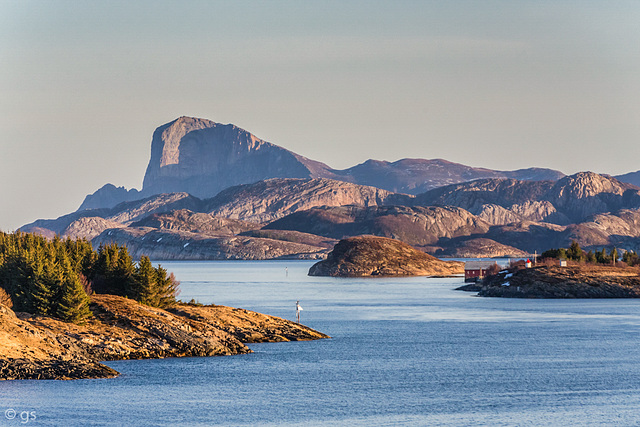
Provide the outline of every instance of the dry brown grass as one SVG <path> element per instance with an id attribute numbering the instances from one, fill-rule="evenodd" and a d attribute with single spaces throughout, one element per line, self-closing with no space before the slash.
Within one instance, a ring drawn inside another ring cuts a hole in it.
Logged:
<path id="1" fill-rule="evenodd" d="M 13 304 L 12 300 L 10 296 L 5 290 L 5 289 L 0 287 L 0 304 L 7 306 L 9 308 L 13 308 Z"/>

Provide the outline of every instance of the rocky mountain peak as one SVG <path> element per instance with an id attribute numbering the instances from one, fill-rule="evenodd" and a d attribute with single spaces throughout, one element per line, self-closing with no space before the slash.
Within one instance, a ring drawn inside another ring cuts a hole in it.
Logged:
<path id="1" fill-rule="evenodd" d="M 183 116 L 171 122 L 158 128 L 155 133 L 160 133 L 159 139 L 154 132 L 153 142 L 162 143 L 160 162 L 160 167 L 179 163 L 180 147 L 181 141 L 188 133 L 199 130 L 215 127 L 218 124 L 210 120 Z M 154 148 L 152 145 L 152 159 L 153 161 Z"/>
<path id="2" fill-rule="evenodd" d="M 551 191 L 558 197 L 566 197 L 579 198 L 592 197 L 602 193 L 609 193 L 618 195 L 622 195 L 626 190 L 631 188 L 630 184 L 625 184 L 610 176 L 597 174 L 592 172 L 580 172 L 573 175 L 562 178 L 557 182 Z"/>
<path id="3" fill-rule="evenodd" d="M 251 183 L 270 178 L 308 178 L 311 174 L 304 158 L 276 145 L 269 143 L 234 125 L 216 123 L 210 120 L 188 117 L 181 117 L 160 127 L 153 134 L 151 157 L 144 179 L 142 194 L 147 195 L 186 191 L 198 197 L 212 197 L 222 190 L 235 185 Z"/>
<path id="4" fill-rule="evenodd" d="M 623 183 L 608 175 L 601 175 L 591 172 L 581 172 L 561 179 L 552 187 L 546 197 L 559 210 L 563 211 L 572 221 L 581 221 L 596 213 L 612 212 L 629 207 L 637 207 L 640 203 L 640 189 L 630 184 Z"/>

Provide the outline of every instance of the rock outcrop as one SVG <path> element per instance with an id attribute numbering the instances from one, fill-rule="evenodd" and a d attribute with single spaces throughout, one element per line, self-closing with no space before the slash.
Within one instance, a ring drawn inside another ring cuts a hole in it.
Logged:
<path id="1" fill-rule="evenodd" d="M 245 310 L 219 306 L 203 306 L 180 304 L 167 311 L 147 306 L 125 298 L 108 295 L 93 295 L 91 307 L 94 316 L 84 325 L 69 324 L 52 318 L 22 314 L 18 318 L 8 307 L 0 306 L 0 379 L 58 379 L 103 378 L 117 376 L 117 372 L 99 363 L 101 361 L 148 358 L 229 355 L 252 352 L 244 343 L 265 342 L 276 342 L 328 338 L 328 336 L 294 322 Z"/>
<path id="2" fill-rule="evenodd" d="M 480 285 L 466 285 L 458 289 L 463 290 L 478 291 L 478 296 L 493 297 L 526 298 L 640 298 L 640 271 L 636 268 L 625 268 L 585 265 L 567 267 L 551 266 L 544 266 L 527 269 L 515 269 L 505 270 L 496 275 L 485 278 Z"/>
<path id="3" fill-rule="evenodd" d="M 396 240 L 372 236 L 357 236 L 340 241 L 329 254 L 327 259 L 314 264 L 309 271 L 310 276 L 359 277 L 408 276 L 447 276 L 464 273 L 464 263 L 453 261 L 445 262 L 425 253 L 421 252 L 402 242 Z"/>
<path id="4" fill-rule="evenodd" d="M 215 197 L 206 201 L 204 210 L 214 215 L 228 218 L 267 223 L 296 212 L 320 206 L 342 206 L 349 205 L 367 207 L 401 203 L 412 199 L 411 196 L 398 194 L 372 187 L 364 186 L 326 179 L 270 179 L 256 183 L 233 187 L 222 192 Z"/>

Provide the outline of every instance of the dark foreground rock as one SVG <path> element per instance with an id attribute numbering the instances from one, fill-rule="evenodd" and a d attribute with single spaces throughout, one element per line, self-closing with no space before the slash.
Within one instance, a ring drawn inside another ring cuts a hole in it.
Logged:
<path id="1" fill-rule="evenodd" d="M 16 314 L 5 306 L 0 306 L 0 379 L 59 379 L 106 378 L 119 375 L 116 371 L 99 363 L 98 361 L 151 358 L 229 355 L 242 354 L 252 352 L 244 343 L 308 340 L 320 339 L 329 337 L 305 326 L 283 319 L 231 307 L 178 304 L 169 311 L 143 305 L 125 298 L 109 295 L 93 295 L 91 307 L 94 316 L 84 325 L 69 324 L 52 318 L 21 313 Z"/>
<path id="2" fill-rule="evenodd" d="M 406 276 L 447 276 L 464 273 L 464 263 L 453 261 L 445 262 L 423 252 L 417 250 L 405 243 L 395 240 L 381 237 L 369 236 L 359 236 L 341 240 L 329 254 L 326 260 L 314 264 L 309 271 L 310 276 L 359 277 Z"/>
<path id="3" fill-rule="evenodd" d="M 482 283 L 462 286 L 458 290 L 478 292 L 478 296 L 520 298 L 640 298 L 640 283 L 639 270 L 632 268 L 624 268 L 580 265 L 567 267 L 551 266 L 543 266 L 529 269 L 505 270 L 496 275 L 486 278 Z"/>

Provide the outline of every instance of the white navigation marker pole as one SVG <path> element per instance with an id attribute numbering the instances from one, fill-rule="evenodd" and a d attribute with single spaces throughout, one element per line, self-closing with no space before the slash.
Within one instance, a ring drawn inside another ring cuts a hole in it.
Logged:
<path id="1" fill-rule="evenodd" d="M 300 323 L 300 311 L 301 311 L 304 309 L 300 306 L 299 301 L 296 301 L 296 315 L 297 323 Z"/>

